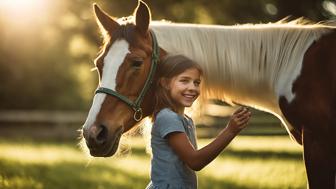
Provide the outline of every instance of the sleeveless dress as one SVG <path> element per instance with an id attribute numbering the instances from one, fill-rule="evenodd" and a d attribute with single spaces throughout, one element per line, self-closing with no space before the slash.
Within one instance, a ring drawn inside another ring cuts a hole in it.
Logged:
<path id="1" fill-rule="evenodd" d="M 197 177 L 195 171 L 189 168 L 185 163 L 181 161 L 177 155 L 169 145 L 167 139 L 165 138 L 169 133 L 176 132 L 185 132 L 195 149 L 197 149 L 195 127 L 193 123 L 192 119 L 186 116 L 182 116 L 178 114 L 167 108 L 160 111 L 157 115 L 152 128 L 151 133 L 151 146 L 152 150 L 151 169 L 151 181 L 145 189 L 197 189 Z"/>

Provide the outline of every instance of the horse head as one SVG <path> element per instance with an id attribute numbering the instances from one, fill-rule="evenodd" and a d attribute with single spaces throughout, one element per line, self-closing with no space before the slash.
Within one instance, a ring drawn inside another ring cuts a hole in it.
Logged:
<path id="1" fill-rule="evenodd" d="M 128 21 L 121 23 L 111 17 L 94 4 L 94 11 L 97 22 L 101 31 L 104 35 L 105 41 L 101 52 L 95 60 L 95 65 L 98 71 L 99 77 L 99 85 L 94 97 L 93 102 L 86 121 L 83 126 L 83 135 L 92 156 L 104 157 L 112 156 L 117 151 L 121 135 L 129 130 L 133 127 L 144 117 L 150 115 L 153 111 L 153 98 L 154 90 L 151 84 L 155 76 L 155 69 L 159 55 L 159 49 L 156 42 L 155 35 L 149 31 L 149 25 L 151 18 L 150 11 L 147 5 L 140 0 L 135 12 L 135 21 Z M 164 53 L 160 53 L 161 58 Z"/>

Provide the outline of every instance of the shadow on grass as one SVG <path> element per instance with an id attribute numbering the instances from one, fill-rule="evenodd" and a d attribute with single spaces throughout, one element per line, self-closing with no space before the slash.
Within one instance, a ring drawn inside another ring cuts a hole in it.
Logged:
<path id="1" fill-rule="evenodd" d="M 262 151 L 244 150 L 238 150 L 226 149 L 221 155 L 220 157 L 231 157 L 243 159 L 249 158 L 247 159 L 272 159 L 291 160 L 302 160 L 302 153 L 300 152 L 277 151 L 264 150 Z"/>
<path id="2" fill-rule="evenodd" d="M 232 157 L 236 159 L 272 159 L 291 160 L 302 160 L 302 153 L 300 152 L 277 151 L 265 150 L 260 151 L 246 150 L 241 150 L 228 149 L 224 150 L 219 157 L 222 158 L 228 157 Z M 145 152 L 144 148 L 136 148 L 132 147 L 131 150 L 130 155 L 142 156 L 146 156 L 150 155 Z"/>
<path id="3" fill-rule="evenodd" d="M 282 160 L 301 161 L 303 160 L 303 156 L 301 152 L 295 152 L 281 151 L 263 150 L 261 151 L 247 150 L 226 149 L 225 149 L 218 158 L 226 158 L 228 157 L 233 158 L 239 160 L 249 159 L 252 160 L 271 160 L 278 159 L 282 161 Z M 127 155 L 128 156 L 138 156 L 142 157 L 146 156 L 150 156 L 151 155 L 147 154 L 144 148 L 138 148 L 132 147 Z"/>
<path id="4" fill-rule="evenodd" d="M 78 189 L 82 188 L 89 189 L 141 189 L 145 188 L 149 181 L 149 176 L 142 176 L 108 166 L 96 165 L 87 166 L 81 163 L 71 162 L 66 162 L 51 164 L 45 164 L 42 162 L 37 164 L 33 163 L 22 163 L 15 161 L 4 159 L 0 159 L 0 188 L 5 189 L 28 189 L 26 188 L 35 189 Z M 258 186 L 243 186 L 233 181 L 224 180 L 219 180 L 203 176 L 200 179 L 200 188 L 213 189 L 221 189 L 225 188 L 236 189 L 242 189 L 255 188 Z"/>

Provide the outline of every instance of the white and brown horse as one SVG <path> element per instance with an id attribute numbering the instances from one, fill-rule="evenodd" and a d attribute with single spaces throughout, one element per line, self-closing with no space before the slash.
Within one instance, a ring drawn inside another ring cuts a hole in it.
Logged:
<path id="1" fill-rule="evenodd" d="M 155 71 L 156 63 L 159 68 L 161 64 L 151 60 L 152 58 L 162 60 L 167 53 L 176 54 L 183 54 L 200 63 L 205 73 L 204 83 L 202 91 L 204 99 L 215 98 L 249 106 L 272 113 L 282 121 L 291 137 L 304 146 L 304 156 L 310 189 L 335 189 L 336 163 L 336 28 L 326 24 L 300 24 L 299 21 L 284 23 L 234 26 L 221 26 L 165 23 L 165 22 L 151 23 L 150 11 L 145 3 L 139 1 L 134 20 L 123 19 L 124 23 L 119 20 L 114 20 L 95 5 L 94 9 L 97 21 L 104 35 L 105 41 L 102 51 L 95 62 L 100 78 L 99 86 L 87 119 L 83 127 L 83 134 L 92 156 L 112 156 L 117 150 L 121 135 L 135 126 L 138 121 L 153 113 L 153 96 L 155 92 L 155 80 L 158 76 Z"/>

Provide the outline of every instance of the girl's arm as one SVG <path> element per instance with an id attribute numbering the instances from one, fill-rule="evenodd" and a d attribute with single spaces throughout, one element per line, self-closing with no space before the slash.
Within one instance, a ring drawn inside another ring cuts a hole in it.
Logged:
<path id="1" fill-rule="evenodd" d="M 182 161 L 184 161 L 192 170 L 198 171 L 202 169 L 217 157 L 220 153 L 232 140 L 241 130 L 245 128 L 251 116 L 251 112 L 246 108 L 239 108 L 232 116 L 226 128 L 224 128 L 216 138 L 210 143 L 206 146 L 198 150 L 194 149 L 188 138 L 186 134 L 181 132 L 174 132 L 167 135 L 168 142 L 169 144 Z"/>

